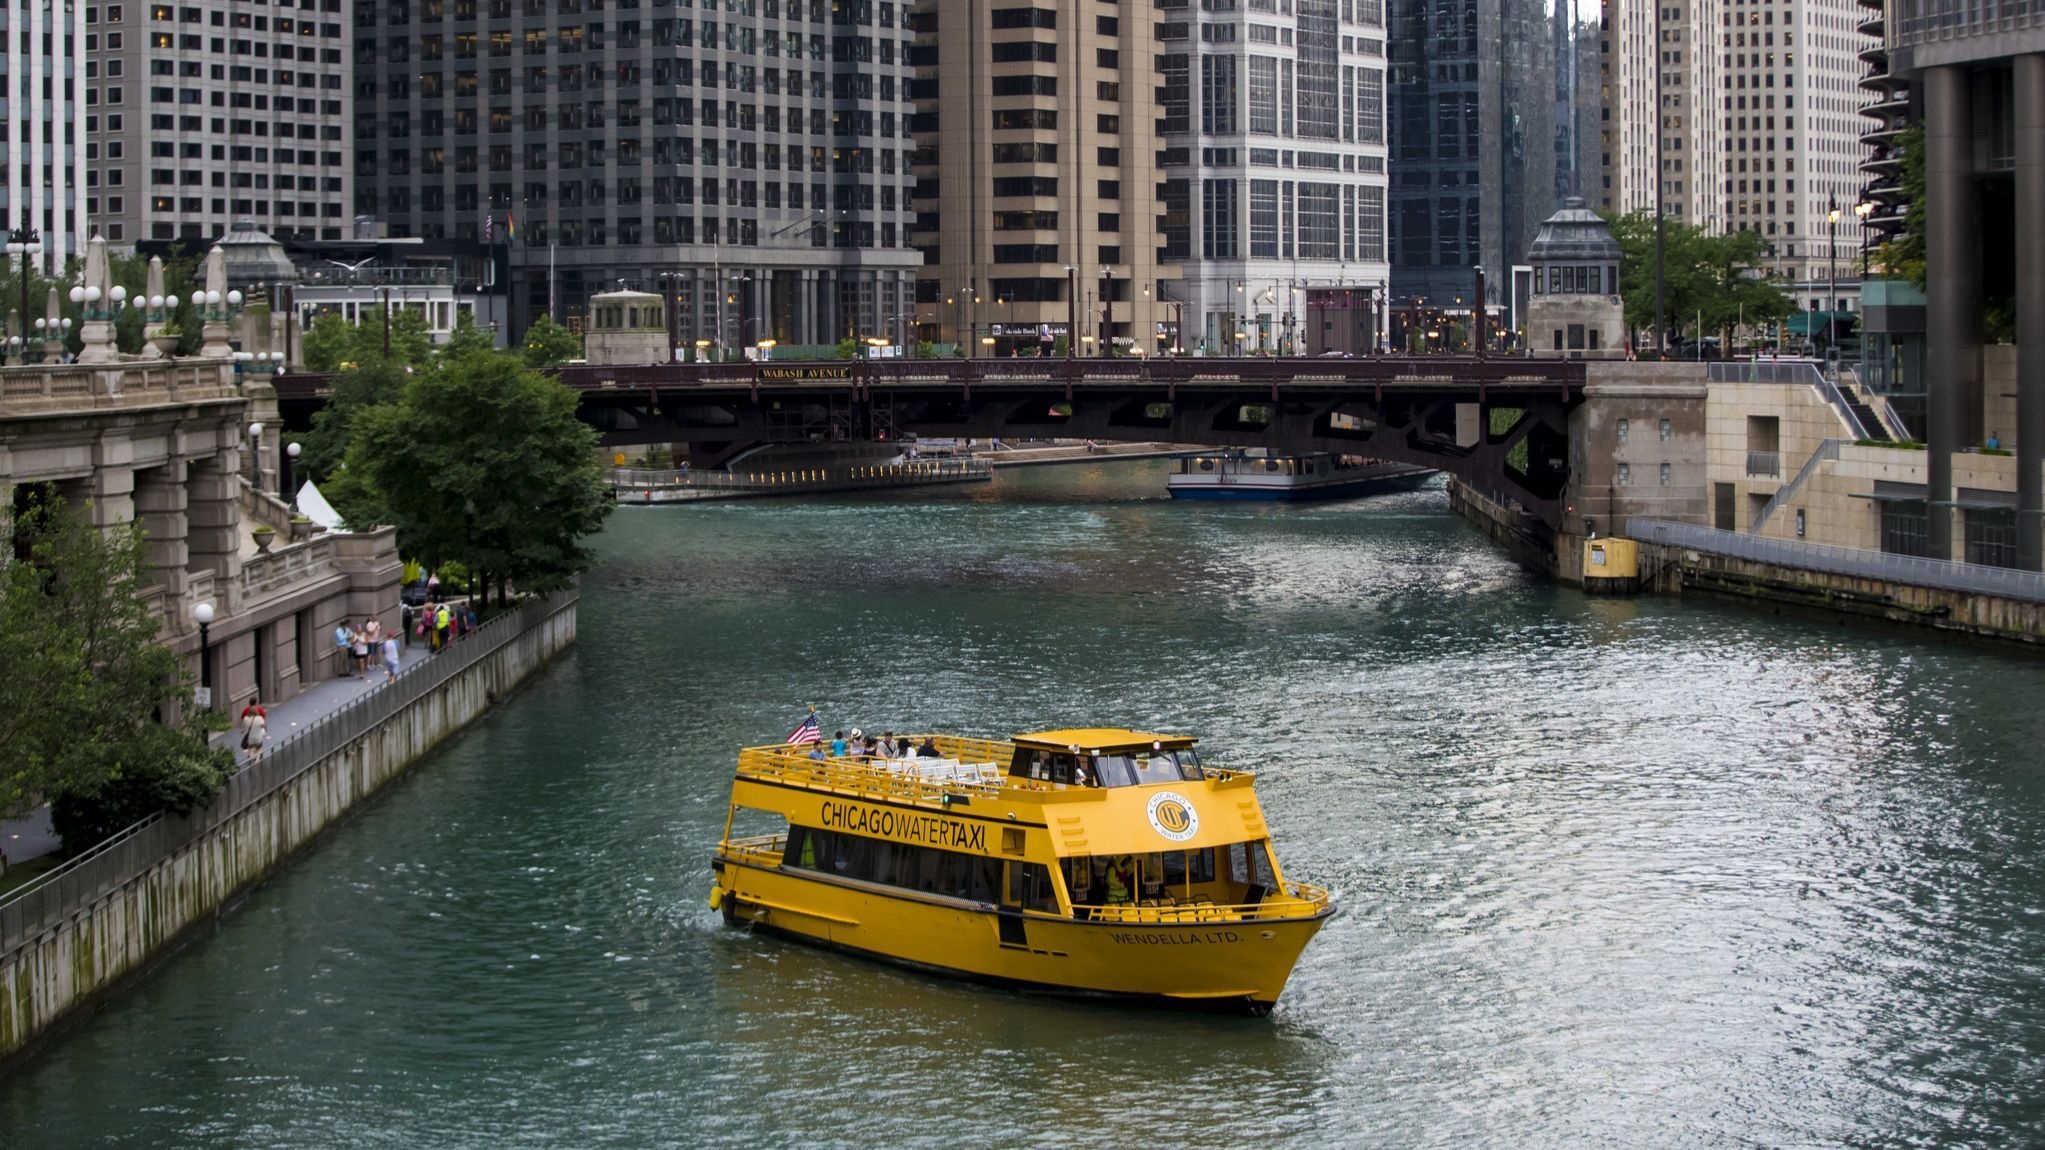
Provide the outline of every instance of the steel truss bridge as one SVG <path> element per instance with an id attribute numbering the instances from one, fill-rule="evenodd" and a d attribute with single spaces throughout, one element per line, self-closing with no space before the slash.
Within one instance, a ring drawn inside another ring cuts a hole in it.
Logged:
<path id="1" fill-rule="evenodd" d="M 695 467 L 715 467 L 762 445 L 891 440 L 911 432 L 925 437 L 1048 438 L 1168 442 L 1362 455 L 1440 469 L 1481 490 L 1513 498 L 1552 528 L 1559 525 L 1569 481 L 1568 418 L 1585 393 L 1582 361 L 1447 357 L 1301 358 L 1195 358 L 1153 359 L 896 359 L 851 362 L 564 366 L 550 373 L 582 394 L 581 417 L 599 430 L 606 445 L 685 444 Z M 325 401 L 327 376 L 291 373 L 274 378 L 286 423 L 302 427 Z M 1477 405 L 1476 442 L 1458 443 L 1457 405 Z"/>

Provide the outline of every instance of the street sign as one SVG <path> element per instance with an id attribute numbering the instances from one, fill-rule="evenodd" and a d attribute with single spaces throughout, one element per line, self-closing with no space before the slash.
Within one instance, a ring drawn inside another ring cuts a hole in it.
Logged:
<path id="1" fill-rule="evenodd" d="M 194 702 L 196 706 L 204 708 L 211 706 L 211 688 L 202 686 L 194 689 Z"/>

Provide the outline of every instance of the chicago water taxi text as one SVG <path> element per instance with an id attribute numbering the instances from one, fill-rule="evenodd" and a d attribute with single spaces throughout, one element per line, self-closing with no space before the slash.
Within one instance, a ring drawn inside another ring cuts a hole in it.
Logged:
<path id="1" fill-rule="evenodd" d="M 933 815 L 872 807 L 846 802 L 826 801 L 821 806 L 819 826 L 829 829 L 840 829 L 887 839 L 979 852 L 986 852 L 985 826 Z"/>

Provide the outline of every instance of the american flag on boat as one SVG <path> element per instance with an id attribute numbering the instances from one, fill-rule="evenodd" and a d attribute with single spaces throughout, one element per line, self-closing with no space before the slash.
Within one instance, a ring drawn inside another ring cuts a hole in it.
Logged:
<path id="1" fill-rule="evenodd" d="M 787 737 L 786 743 L 790 745 L 804 745 L 817 743 L 821 740 L 819 719 L 812 711 Z"/>

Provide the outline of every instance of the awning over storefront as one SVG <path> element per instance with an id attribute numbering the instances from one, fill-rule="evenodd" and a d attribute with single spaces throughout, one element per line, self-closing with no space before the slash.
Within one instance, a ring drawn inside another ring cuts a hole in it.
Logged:
<path id="1" fill-rule="evenodd" d="M 1842 334 L 1855 330 L 1858 321 L 1855 314 L 1845 312 L 1801 311 L 1792 314 L 1784 323 L 1784 330 L 1790 334 L 1807 335 L 1828 330 L 1828 326 L 1835 316 Z"/>

